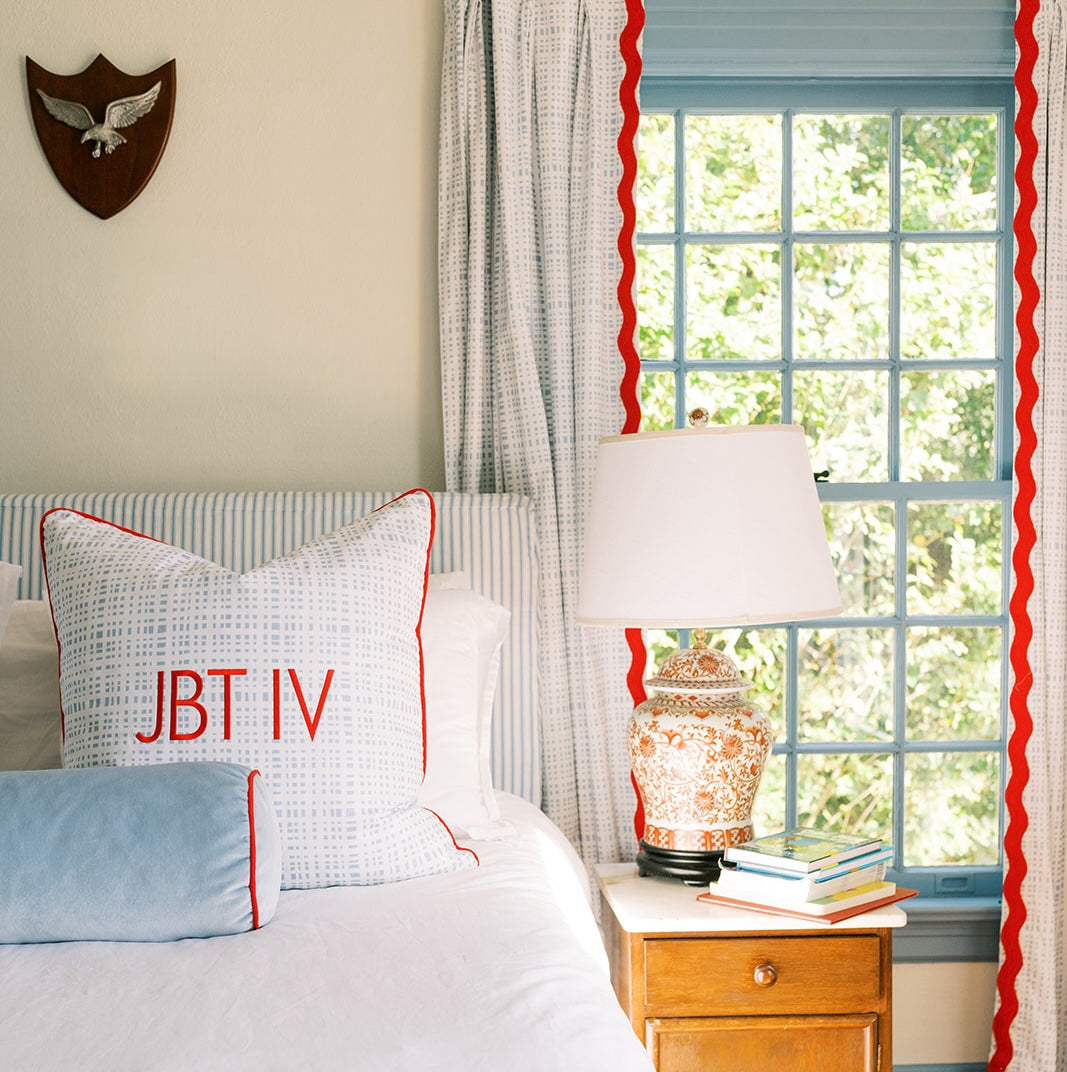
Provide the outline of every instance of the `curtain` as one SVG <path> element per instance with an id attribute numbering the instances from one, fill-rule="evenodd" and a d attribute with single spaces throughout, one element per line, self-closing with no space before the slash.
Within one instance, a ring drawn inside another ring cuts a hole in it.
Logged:
<path id="1" fill-rule="evenodd" d="M 636 110 L 636 47 L 630 23 L 641 4 L 622 0 L 446 0 L 440 136 L 439 207 L 439 269 L 442 381 L 447 490 L 470 492 L 505 491 L 532 496 L 538 525 L 543 807 L 589 862 L 633 858 L 633 803 L 624 731 L 632 703 L 625 684 L 631 656 L 622 633 L 577 626 L 573 618 L 580 577 L 584 525 L 599 437 L 624 430 L 628 410 L 619 392 L 626 364 L 619 348 L 624 316 L 618 296 L 624 267 L 628 262 L 620 190 L 624 120 L 621 88 L 630 84 Z M 630 31 L 630 56 L 619 46 Z"/>
<path id="2" fill-rule="evenodd" d="M 1016 29 L 1018 47 L 1016 132 L 1018 145 L 1016 234 L 1017 330 L 1017 438 L 1012 663 L 1013 675 L 1005 847 L 1006 865 L 998 992 L 990 1070 L 1061 1072 L 1067 1068 L 1067 1013 L 1064 978 L 1067 913 L 1064 896 L 1067 841 L 1064 818 L 1067 742 L 1064 719 L 1067 714 L 1067 196 L 1067 0 L 1019 0 Z"/>

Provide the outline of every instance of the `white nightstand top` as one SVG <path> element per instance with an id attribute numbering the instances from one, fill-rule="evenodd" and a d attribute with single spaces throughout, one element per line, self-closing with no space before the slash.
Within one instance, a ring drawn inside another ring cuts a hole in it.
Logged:
<path id="1" fill-rule="evenodd" d="M 697 901 L 697 896 L 704 888 L 687 886 L 678 880 L 650 876 L 640 877 L 634 864 L 603 864 L 594 868 L 598 883 L 622 928 L 629 933 L 651 933 L 767 931 L 843 931 L 848 929 L 891 928 L 904 926 L 907 921 L 906 913 L 896 905 L 885 906 L 832 925 L 782 916 L 780 917 Z"/>

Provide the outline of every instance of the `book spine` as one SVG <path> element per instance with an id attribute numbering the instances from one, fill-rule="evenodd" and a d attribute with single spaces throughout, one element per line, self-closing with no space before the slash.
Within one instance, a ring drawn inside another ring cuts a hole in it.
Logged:
<path id="1" fill-rule="evenodd" d="M 811 903 L 812 908 L 821 911 L 830 911 L 890 895 L 895 892 L 895 884 L 878 881 L 870 881 L 852 889 L 820 897 Z"/>
<path id="2" fill-rule="evenodd" d="M 815 879 L 810 882 L 810 899 L 815 899 L 850 890 L 871 882 L 880 882 L 884 880 L 887 869 L 887 862 L 883 861 L 863 868 L 854 870 L 838 876 L 822 880 Z"/>
<path id="3" fill-rule="evenodd" d="M 886 862 L 882 861 L 826 880 L 818 881 L 811 877 L 777 876 L 769 873 L 744 869 L 724 869 L 720 875 L 718 884 L 721 889 L 744 892 L 755 898 L 767 896 L 800 905 L 872 882 L 883 880 L 887 870 Z"/>
<path id="4" fill-rule="evenodd" d="M 808 875 L 827 870 L 881 849 L 881 842 L 875 842 L 868 846 L 848 849 L 812 860 L 807 860 L 786 856 L 776 852 L 765 852 L 747 845 L 727 847 L 725 854 L 726 860 L 743 865 L 766 868 L 792 874 Z"/>
<path id="5" fill-rule="evenodd" d="M 888 863 L 892 858 L 893 849 L 888 847 L 854 859 L 828 867 L 802 874 L 792 871 L 786 871 L 779 868 L 772 862 L 751 863 L 747 862 L 733 864 L 732 867 L 750 873 L 794 881 L 802 881 L 807 880 L 815 882 L 825 881 L 838 876 L 852 873 L 884 862 Z"/>
<path id="6" fill-rule="evenodd" d="M 869 882 L 854 889 L 806 902 L 797 902 L 787 898 L 772 896 L 768 894 L 756 896 L 740 890 L 720 891 L 722 899 L 736 903 L 741 906 L 749 904 L 797 912 L 817 918 L 881 899 L 894 893 L 896 888 L 893 883 L 881 882 Z"/>
<path id="7" fill-rule="evenodd" d="M 756 850 L 744 850 L 731 847 L 726 849 L 725 860 L 742 865 L 749 865 L 775 869 L 789 874 L 800 875 L 807 874 L 811 868 L 806 862 L 795 860 L 775 854 L 763 853 Z"/>

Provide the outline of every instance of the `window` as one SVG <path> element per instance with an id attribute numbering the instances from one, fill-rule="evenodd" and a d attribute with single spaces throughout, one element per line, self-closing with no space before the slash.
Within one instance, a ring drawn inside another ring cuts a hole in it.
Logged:
<path id="1" fill-rule="evenodd" d="M 681 427 L 694 406 L 707 407 L 715 424 L 797 422 L 808 438 L 845 608 L 835 620 L 713 634 L 734 656 L 775 726 L 775 750 L 759 792 L 756 820 L 760 831 L 801 823 L 889 836 L 896 848 L 896 878 L 928 895 L 999 894 L 1006 705 L 1011 468 L 1011 327 L 1012 97 L 1011 81 L 909 81 L 780 82 L 663 80 L 643 89 L 637 188 L 637 296 L 643 428 Z M 658 659 L 679 636 L 650 634 L 650 657 Z"/>

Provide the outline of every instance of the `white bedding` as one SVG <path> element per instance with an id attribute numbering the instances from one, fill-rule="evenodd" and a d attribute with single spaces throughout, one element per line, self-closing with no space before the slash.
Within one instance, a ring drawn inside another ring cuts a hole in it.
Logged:
<path id="1" fill-rule="evenodd" d="M 603 947 L 589 906 L 586 874 L 569 844 L 536 808 L 515 796 L 500 794 L 503 815 L 512 829 L 496 840 L 470 842 L 482 861 L 478 869 L 383 886 L 283 891 L 274 920 L 259 932 L 162 944 L 102 943 L 0 946 L 0 1066 L 7 1072 L 292 1069 L 420 1070 L 647 1072 L 652 1066 L 612 994 Z"/>

